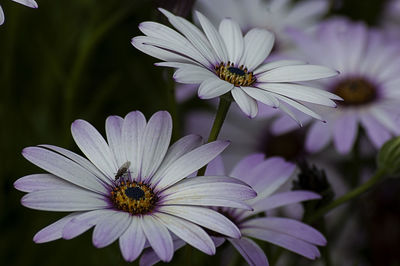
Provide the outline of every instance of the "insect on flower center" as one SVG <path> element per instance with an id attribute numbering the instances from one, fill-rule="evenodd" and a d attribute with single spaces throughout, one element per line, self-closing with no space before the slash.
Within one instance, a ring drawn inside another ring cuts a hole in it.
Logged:
<path id="1" fill-rule="evenodd" d="M 110 194 L 111 194 L 111 199 L 113 203 L 116 208 L 130 213 L 133 215 L 144 214 L 150 212 L 154 207 L 157 201 L 157 197 L 153 191 L 148 185 L 141 182 L 138 183 L 134 181 L 121 181 L 118 185 L 114 187 Z"/>
<path id="2" fill-rule="evenodd" d="M 243 65 L 239 67 L 235 67 L 233 63 L 229 62 L 227 64 L 221 63 L 215 67 L 215 70 L 218 77 L 236 86 L 249 86 L 253 84 L 256 80 L 256 79 L 251 71 L 250 73 Z"/>
<path id="3" fill-rule="evenodd" d="M 340 103 L 344 106 L 361 105 L 369 103 L 374 101 L 377 97 L 377 93 L 375 85 L 363 78 L 350 78 L 341 81 L 336 84 L 332 92 L 336 94 L 344 99 L 344 101 Z"/>

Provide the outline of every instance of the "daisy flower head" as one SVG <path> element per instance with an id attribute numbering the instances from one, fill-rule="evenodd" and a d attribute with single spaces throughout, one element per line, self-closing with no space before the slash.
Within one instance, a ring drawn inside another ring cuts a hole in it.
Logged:
<path id="1" fill-rule="evenodd" d="M 275 43 L 274 51 L 280 51 L 285 50 L 291 46 L 291 41 L 285 30 L 289 27 L 293 27 L 304 30 L 308 29 L 316 24 L 327 12 L 329 5 L 328 0 L 308 0 L 295 3 L 290 0 L 273 0 L 269 1 L 259 0 L 221 0 L 217 1 L 209 0 L 197 0 L 195 6 L 195 8 L 204 14 L 207 14 L 209 18 L 214 25 L 218 25 L 219 21 L 225 18 L 231 18 L 238 22 L 241 28 L 245 32 L 256 27 L 266 29 L 274 33 L 277 39 Z"/>
<path id="2" fill-rule="evenodd" d="M 37 3 L 33 0 L 11 0 L 13 1 L 24 5 L 33 8 L 38 8 L 38 7 Z M 2 8 L 0 4 L 0 25 L 2 25 L 4 23 L 5 19 L 4 13 Z"/>
<path id="3" fill-rule="evenodd" d="M 339 70 L 341 75 L 332 79 L 320 81 L 321 88 L 338 95 L 345 100 L 338 105 L 336 112 L 322 111 L 328 123 L 314 123 L 304 116 L 300 118 L 303 123 L 311 123 L 306 140 L 306 148 L 311 152 L 318 152 L 333 140 L 336 150 L 341 153 L 349 153 L 358 135 L 359 124 L 364 128 L 367 136 L 374 146 L 378 148 L 394 135 L 400 135 L 400 96 L 399 91 L 400 81 L 399 77 L 400 69 L 400 47 L 398 41 L 389 41 L 383 33 L 376 30 L 369 29 L 362 23 L 351 22 L 343 18 L 335 18 L 320 25 L 314 34 L 310 35 L 294 30 L 292 35 L 301 52 L 310 62 L 323 64 Z M 286 132 L 297 127 L 285 117 L 280 117 L 273 126 L 274 132 L 279 133 Z"/>
<path id="4" fill-rule="evenodd" d="M 170 114 L 164 111 L 157 112 L 147 122 L 141 111 L 130 112 L 124 119 L 118 116 L 109 116 L 106 121 L 107 142 L 94 127 L 84 120 L 76 120 L 71 127 L 75 142 L 88 159 L 65 149 L 50 145 L 41 145 L 23 149 L 23 157 L 49 173 L 29 175 L 19 179 L 13 184 L 17 189 L 29 193 L 20 200 L 24 206 L 34 209 L 50 211 L 71 212 L 70 214 L 39 231 L 33 238 L 36 243 L 47 242 L 62 238 L 71 239 L 94 227 L 92 240 L 94 245 L 99 248 L 107 246 L 118 239 L 122 255 L 126 261 L 133 261 L 140 255 L 144 247 L 151 247 L 162 261 L 171 261 L 174 252 L 173 240 L 178 238 L 208 254 L 215 254 L 215 246 L 205 229 L 235 238 L 240 237 L 240 231 L 228 218 L 207 207 L 212 206 L 252 209 L 244 200 L 256 197 L 256 193 L 246 184 L 239 180 L 224 176 L 203 176 L 186 178 L 213 159 L 227 147 L 228 141 L 216 141 L 203 145 L 200 136 L 190 135 L 182 138 L 169 147 L 172 125 Z"/>
<path id="5" fill-rule="evenodd" d="M 233 239 L 229 237 L 214 235 L 213 240 L 217 245 L 221 245 L 224 241 L 228 241 L 243 257 L 249 265 L 268 265 L 268 260 L 266 255 L 258 244 L 252 239 L 256 239 L 268 242 L 286 249 L 310 259 L 314 259 L 319 257 L 320 253 L 317 246 L 323 246 L 327 243 L 325 237 L 315 229 L 308 225 L 294 219 L 288 218 L 278 217 L 271 215 L 271 211 L 277 208 L 309 200 L 320 199 L 320 195 L 310 191 L 301 190 L 291 191 L 279 191 L 281 187 L 287 182 L 294 173 L 296 169 L 295 165 L 286 161 L 280 157 L 271 157 L 266 160 L 263 154 L 252 154 L 245 157 L 234 167 L 229 176 L 237 178 L 249 184 L 256 190 L 258 194 L 256 198 L 246 201 L 254 210 L 241 210 L 230 208 L 217 208 L 218 211 L 231 218 L 241 231 L 242 237 L 239 239 Z M 220 160 L 213 160 L 207 169 L 206 174 L 218 175 L 225 174 L 224 167 Z M 142 265 L 151 265 L 155 263 L 153 251 L 146 252 L 139 263 Z M 176 242 L 176 248 L 181 248 L 183 242 Z"/>
<path id="6" fill-rule="evenodd" d="M 263 63 L 270 53 L 274 42 L 274 35 L 269 31 L 258 28 L 251 29 L 243 36 L 238 23 L 231 19 L 222 19 L 218 31 L 206 17 L 199 12 L 195 12 L 203 30 L 201 30 L 182 17 L 176 16 L 166 10 L 160 9 L 177 31 L 156 22 L 142 22 L 138 28 L 147 36 L 139 36 L 132 39 L 133 46 L 145 53 L 164 61 L 155 65 L 177 68 L 173 78 L 178 82 L 185 84 L 200 84 L 198 91 L 198 96 L 203 99 L 211 99 L 229 93 L 240 108 L 246 115 L 252 118 L 258 114 L 258 101 L 262 103 L 276 108 L 280 107 L 284 112 L 290 112 L 285 104 L 292 106 L 313 117 L 321 119 L 320 115 L 304 106 L 300 101 L 310 102 L 331 107 L 337 106 L 331 99 L 341 99 L 332 93 L 294 83 L 297 82 L 325 78 L 337 75 L 336 71 L 326 67 L 315 65 L 309 65 L 299 61 L 285 60 Z"/>

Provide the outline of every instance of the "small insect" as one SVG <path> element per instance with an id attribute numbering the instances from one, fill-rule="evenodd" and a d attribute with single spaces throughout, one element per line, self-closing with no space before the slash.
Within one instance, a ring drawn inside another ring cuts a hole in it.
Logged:
<path id="1" fill-rule="evenodd" d="M 115 176 L 115 181 L 122 177 L 127 173 L 129 168 L 131 164 L 131 162 L 130 161 L 126 161 L 118 170 Z"/>

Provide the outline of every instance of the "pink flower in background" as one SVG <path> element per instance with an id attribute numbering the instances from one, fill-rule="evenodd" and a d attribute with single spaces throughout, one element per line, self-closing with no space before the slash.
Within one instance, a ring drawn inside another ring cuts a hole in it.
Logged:
<path id="1" fill-rule="evenodd" d="M 107 143 L 95 128 L 86 121 L 76 120 L 72 125 L 72 134 L 76 143 L 88 159 L 59 147 L 48 145 L 24 148 L 23 154 L 26 159 L 49 173 L 29 175 L 17 180 L 14 185 L 17 189 L 29 193 L 20 200 L 24 206 L 32 209 L 72 213 L 39 231 L 34 237 L 35 243 L 43 243 L 62 238 L 71 239 L 94 227 L 93 236 L 93 244 L 100 249 L 118 240 L 124 260 L 133 261 L 140 255 L 145 247 L 151 247 L 161 261 L 170 261 L 174 253 L 173 240 L 180 239 L 210 255 L 215 254 L 215 245 L 205 229 L 234 238 L 241 237 L 239 229 L 227 218 L 208 206 L 252 209 L 244 200 L 255 198 L 256 192 L 240 180 L 225 176 L 203 176 L 187 178 L 222 152 L 228 145 L 228 141 L 217 141 L 202 145 L 202 138 L 196 135 L 187 135 L 169 147 L 172 127 L 171 116 L 166 112 L 156 112 L 147 123 L 142 113 L 138 111 L 127 114 L 125 118 L 110 116 L 106 122 Z"/>
<path id="2" fill-rule="evenodd" d="M 258 195 L 256 198 L 246 201 L 254 210 L 244 211 L 231 208 L 218 208 L 217 210 L 231 218 L 234 223 L 239 227 L 242 235 L 241 239 L 233 239 L 228 237 L 218 236 L 214 236 L 213 239 L 216 245 L 221 245 L 225 241 L 229 241 L 243 257 L 249 265 L 268 265 L 268 261 L 264 252 L 260 247 L 252 238 L 265 241 L 284 248 L 310 259 L 314 259 L 320 256 L 317 246 L 322 246 L 326 244 L 326 240 L 322 234 L 310 226 L 294 219 L 279 217 L 273 217 L 268 214 L 271 210 L 308 200 L 319 199 L 321 196 L 313 192 L 297 190 L 293 191 L 277 192 L 280 187 L 285 184 L 294 173 L 296 168 L 294 164 L 287 162 L 279 157 L 273 157 L 265 159 L 263 154 L 252 154 L 241 160 L 234 168 L 229 175 L 250 184 L 256 191 Z M 220 160 L 213 160 L 207 169 L 206 175 L 225 175 L 225 170 Z M 145 266 L 152 265 L 158 261 L 153 251 L 146 251 L 140 260 L 140 265 Z M 175 241 L 175 250 L 181 247 L 185 244 L 181 241 Z M 267 213 L 267 216 L 260 215 Z"/>
<path id="3" fill-rule="evenodd" d="M 351 150 L 358 134 L 359 125 L 364 128 L 369 139 L 377 149 L 392 136 L 400 134 L 400 81 L 399 77 L 400 69 L 400 43 L 395 41 L 389 41 L 382 32 L 375 30 L 369 30 L 363 23 L 355 23 L 339 17 L 328 21 L 320 25 L 314 34 L 308 35 L 296 30 L 291 31 L 292 36 L 297 44 L 301 54 L 305 54 L 306 60 L 331 67 L 340 71 L 341 75 L 332 79 L 318 81 L 321 88 L 338 95 L 344 99 L 339 105 L 335 113 L 328 110 L 320 110 L 326 119 L 328 123 L 315 123 L 305 116 L 297 112 L 303 124 L 310 124 L 305 147 L 311 152 L 318 152 L 328 145 L 332 140 L 338 152 L 347 153 Z M 274 124 L 272 128 L 275 133 L 280 134 L 297 128 L 296 124 L 286 117 L 280 117 Z"/>
<path id="4" fill-rule="evenodd" d="M 139 36 L 132 39 L 133 46 L 143 52 L 167 62 L 158 63 L 155 65 L 177 68 L 173 78 L 179 83 L 200 85 L 198 89 L 198 96 L 203 99 L 212 99 L 229 93 L 240 108 L 247 116 L 253 118 L 258 114 L 258 102 L 283 110 L 296 119 L 285 103 L 317 119 L 322 119 L 320 115 L 304 105 L 301 101 L 332 107 L 337 106 L 332 99 L 337 100 L 341 98 L 329 92 L 298 84 L 296 82 L 306 81 L 336 76 L 337 72 L 327 67 L 306 64 L 300 61 L 288 60 L 275 61 L 264 64 L 263 63 L 270 53 L 274 43 L 274 37 L 272 33 L 266 30 L 257 28 L 251 29 L 244 37 L 238 23 L 231 19 L 223 19 L 217 30 L 205 16 L 198 12 L 196 13 L 202 27 L 202 31 L 184 18 L 176 16 L 166 10 L 160 9 L 177 31 L 156 22 L 142 22 L 138 28 L 147 36 Z"/>
<path id="5" fill-rule="evenodd" d="M 13 1 L 24 5 L 32 8 L 36 8 L 38 7 L 37 3 L 33 0 L 11 0 Z M 0 8 L 0 25 L 4 24 L 5 18 L 1 5 Z"/>

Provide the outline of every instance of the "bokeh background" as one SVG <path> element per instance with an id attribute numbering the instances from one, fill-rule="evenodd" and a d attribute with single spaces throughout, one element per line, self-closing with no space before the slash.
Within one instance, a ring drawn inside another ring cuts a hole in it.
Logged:
<path id="1" fill-rule="evenodd" d="M 41 171 L 23 158 L 21 152 L 24 147 L 40 144 L 53 144 L 78 152 L 70 133 L 70 123 L 79 118 L 87 120 L 103 133 L 105 117 L 113 114 L 123 116 L 133 110 L 140 110 L 148 117 L 157 110 L 170 110 L 177 125 L 173 137 L 178 137 L 182 132 L 185 112 L 199 108 L 212 109 L 206 102 L 192 99 L 176 108 L 171 104 L 174 90 L 171 72 L 153 65 L 156 60 L 134 49 L 129 42 L 132 37 L 140 34 L 137 26 L 141 21 L 163 19 L 155 7 L 163 6 L 181 15 L 190 17 L 194 0 L 167 0 L 161 1 L 139 0 L 71 0 L 67 1 L 37 0 L 39 7 L 35 11 L 8 0 L 1 2 L 7 21 L 0 28 L 0 114 L 1 121 L 0 158 L 0 265 L 129 265 L 122 259 L 117 243 L 102 249 L 96 249 L 91 243 L 91 234 L 87 233 L 71 241 L 60 240 L 44 244 L 36 244 L 31 240 L 37 231 L 64 215 L 63 214 L 31 210 L 21 206 L 20 199 L 24 194 L 13 189 L 13 182 L 20 177 Z M 353 248 L 354 259 L 346 265 L 400 265 L 400 198 L 399 181 L 392 180 L 384 183 L 360 201 L 353 202 L 351 207 L 353 215 L 343 219 L 354 219 L 355 227 L 363 235 Z M 356 20 L 362 20 L 372 26 L 377 24 L 386 0 L 344 0 L 333 1 L 329 15 L 342 14 Z M 192 249 L 193 265 L 205 265 L 208 257 Z M 175 256 L 174 265 L 186 265 L 187 250 L 181 250 Z M 301 260 L 297 255 L 298 264 L 310 265 L 311 261 Z M 227 254 L 218 254 L 220 260 Z"/>

